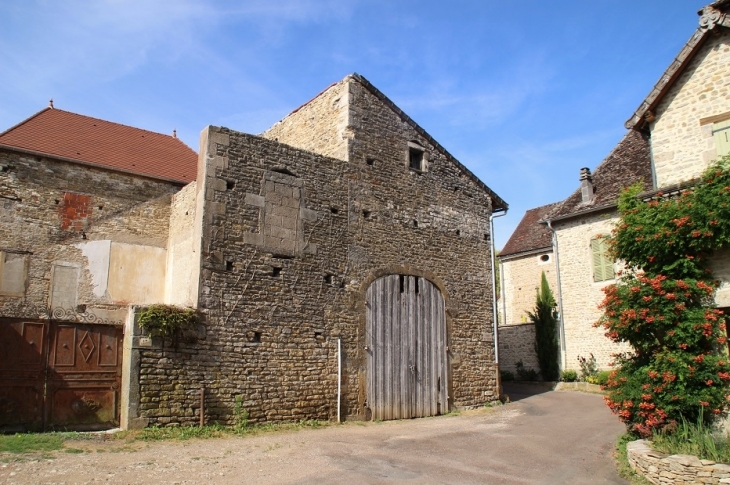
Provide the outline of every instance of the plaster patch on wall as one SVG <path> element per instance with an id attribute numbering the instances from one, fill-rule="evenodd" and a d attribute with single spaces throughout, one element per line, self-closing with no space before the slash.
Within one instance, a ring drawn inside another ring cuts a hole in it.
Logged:
<path id="1" fill-rule="evenodd" d="M 99 298 L 104 297 L 107 291 L 108 285 L 110 258 L 111 244 L 111 240 L 100 240 L 98 241 L 89 241 L 84 243 L 76 244 L 75 247 L 79 248 L 87 261 L 87 265 L 92 277 L 93 294 Z"/>
<path id="2" fill-rule="evenodd" d="M 51 308 L 76 309 L 78 298 L 78 287 L 80 270 L 79 266 L 72 263 L 58 263 L 53 265 L 52 270 L 50 304 Z"/>

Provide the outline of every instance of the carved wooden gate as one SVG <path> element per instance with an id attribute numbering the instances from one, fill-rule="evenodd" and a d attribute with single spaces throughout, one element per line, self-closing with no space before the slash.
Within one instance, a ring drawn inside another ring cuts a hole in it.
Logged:
<path id="1" fill-rule="evenodd" d="M 448 362 L 444 299 L 438 288 L 426 279 L 412 276 L 391 275 L 376 279 L 367 290 L 366 344 L 367 348 L 367 403 L 373 419 L 388 420 L 437 415 L 448 411 Z"/>
<path id="2" fill-rule="evenodd" d="M 122 329 L 118 326 L 82 324 L 71 322 L 32 322 L 3 319 L 0 323 L 0 431 L 45 430 L 51 429 L 88 430 L 105 429 L 119 425 L 119 391 L 121 368 Z"/>

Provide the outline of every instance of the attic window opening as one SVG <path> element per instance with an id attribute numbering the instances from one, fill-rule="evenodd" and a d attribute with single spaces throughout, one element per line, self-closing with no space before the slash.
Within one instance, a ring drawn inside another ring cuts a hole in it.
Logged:
<path id="1" fill-rule="evenodd" d="M 419 172 L 423 172 L 424 151 L 411 147 L 409 150 L 409 169 Z"/>

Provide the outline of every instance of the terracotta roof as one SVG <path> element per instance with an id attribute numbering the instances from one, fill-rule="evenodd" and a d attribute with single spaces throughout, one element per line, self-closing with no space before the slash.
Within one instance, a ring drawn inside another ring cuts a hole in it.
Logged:
<path id="1" fill-rule="evenodd" d="M 594 191 L 594 197 L 592 201 L 583 203 L 580 188 L 558 206 L 546 219 L 555 220 L 577 216 L 581 214 L 607 208 L 615 207 L 621 190 L 637 182 L 641 182 L 645 191 L 653 187 L 649 141 L 646 135 L 636 130 L 629 130 L 624 137 L 596 169 L 592 176 Z"/>
<path id="2" fill-rule="evenodd" d="M 730 0 L 718 0 L 703 8 L 697 13 L 700 15 L 699 26 L 660 78 L 647 96 L 631 117 L 625 124 L 626 128 L 642 128 L 653 120 L 653 111 L 666 93 L 680 76 L 713 30 L 717 27 L 730 27 L 730 15 L 726 13 L 730 6 Z"/>
<path id="3" fill-rule="evenodd" d="M 544 224 L 539 223 L 547 215 L 557 207 L 561 203 L 558 202 L 531 209 L 527 211 L 498 256 L 500 258 L 516 254 L 552 247 L 552 237 L 550 229 Z"/>
<path id="4" fill-rule="evenodd" d="M 177 138 L 49 107 L 0 134 L 0 147 L 75 162 L 94 165 L 115 170 L 181 183 L 188 183 L 196 179 L 198 154 Z"/>

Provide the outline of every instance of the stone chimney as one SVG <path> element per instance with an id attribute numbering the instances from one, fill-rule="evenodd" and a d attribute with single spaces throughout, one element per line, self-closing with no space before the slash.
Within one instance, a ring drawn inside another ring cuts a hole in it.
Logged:
<path id="1" fill-rule="evenodd" d="M 581 195 L 583 203 L 588 203 L 594 201 L 594 190 L 591 173 L 589 168 L 585 167 L 580 169 Z"/>

